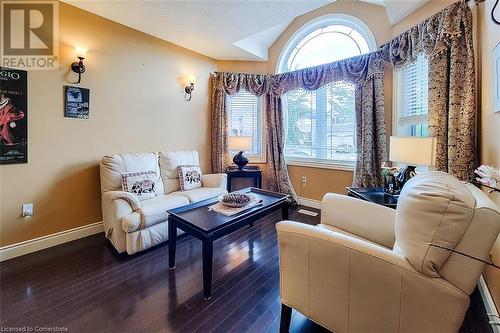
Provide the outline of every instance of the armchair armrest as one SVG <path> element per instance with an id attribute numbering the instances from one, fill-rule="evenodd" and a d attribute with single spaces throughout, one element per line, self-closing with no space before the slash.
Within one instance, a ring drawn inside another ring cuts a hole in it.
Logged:
<path id="1" fill-rule="evenodd" d="M 331 193 L 327 193 L 322 199 L 321 223 L 330 225 L 356 235 L 382 245 L 388 248 L 393 248 L 395 241 L 395 234 L 394 227 L 396 210 L 386 207 L 362 200 L 342 195 Z"/>
<path id="2" fill-rule="evenodd" d="M 469 299 L 467 295 L 447 281 L 441 278 L 431 278 L 415 270 L 405 257 L 390 250 L 353 237 L 302 223 L 284 221 L 277 224 L 279 246 L 280 276 L 280 292 L 282 303 L 297 310 L 318 323 L 335 332 L 449 332 L 458 331 L 469 303 Z"/>
<path id="3" fill-rule="evenodd" d="M 226 189 L 227 185 L 227 175 L 224 173 L 221 173 L 217 174 L 203 174 L 201 179 L 203 187 L 217 187 L 221 188 Z"/>

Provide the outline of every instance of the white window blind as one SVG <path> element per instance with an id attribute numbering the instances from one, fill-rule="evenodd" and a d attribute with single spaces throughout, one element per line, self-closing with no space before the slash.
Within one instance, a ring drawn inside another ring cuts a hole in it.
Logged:
<path id="1" fill-rule="evenodd" d="M 250 136 L 253 138 L 252 151 L 245 154 L 249 157 L 252 158 L 264 159 L 263 142 L 262 113 L 262 98 L 245 91 L 241 91 L 234 95 L 228 95 L 226 101 L 228 116 L 228 136 Z"/>
<path id="2" fill-rule="evenodd" d="M 419 55 L 416 61 L 401 70 L 395 72 L 397 77 L 395 88 L 396 104 L 396 111 L 395 113 L 397 121 L 396 127 L 397 131 L 397 135 L 404 136 L 428 136 L 428 61 L 424 55 Z"/>
<path id="3" fill-rule="evenodd" d="M 345 164 L 353 164 L 356 159 L 355 118 L 355 110 L 354 85 L 343 82 L 338 82 L 325 85 L 316 91 L 308 91 L 300 89 L 294 90 L 285 94 L 283 99 L 284 107 L 286 139 L 285 144 L 285 155 L 288 160 L 316 160 L 321 163 L 332 163 L 339 162 Z"/>

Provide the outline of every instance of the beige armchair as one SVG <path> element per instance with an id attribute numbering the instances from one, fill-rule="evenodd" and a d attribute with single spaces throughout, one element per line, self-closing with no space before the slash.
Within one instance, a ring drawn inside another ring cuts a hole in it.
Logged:
<path id="1" fill-rule="evenodd" d="M 429 172 L 415 177 L 406 184 L 400 196 L 397 211 L 342 195 L 326 194 L 322 202 L 321 224 L 314 226 L 288 221 L 279 222 L 277 226 L 279 245 L 280 267 L 280 288 L 282 307 L 280 332 L 288 332 L 292 308 L 319 324 L 337 333 L 350 332 L 458 332 L 469 304 L 469 296 L 475 287 L 483 268 L 482 263 L 449 251 L 427 245 L 432 243 L 488 260 L 492 245 L 500 230 L 500 212 L 494 203 L 482 192 L 472 185 L 463 183 L 448 174 L 440 172 Z"/>

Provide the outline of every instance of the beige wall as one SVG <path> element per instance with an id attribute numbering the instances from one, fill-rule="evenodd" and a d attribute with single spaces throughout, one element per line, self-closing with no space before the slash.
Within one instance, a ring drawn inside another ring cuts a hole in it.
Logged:
<path id="1" fill-rule="evenodd" d="M 479 58 L 480 64 L 480 85 L 481 127 L 480 134 L 481 150 L 480 154 L 482 164 L 493 165 L 500 168 L 500 113 L 493 114 L 493 74 L 492 53 L 494 48 L 500 41 L 500 26 L 493 23 L 489 16 L 494 2 L 491 0 L 487 0 L 484 4 L 479 6 L 478 11 L 479 33 L 481 46 Z M 500 270 L 488 267 L 485 270 L 484 275 L 493 298 L 498 309 L 500 309 Z M 492 251 L 492 259 L 498 265 L 500 265 L 500 236 L 496 242 Z M 500 192 L 490 194 L 491 198 L 500 206 Z"/>
<path id="2" fill-rule="evenodd" d="M 124 152 L 158 151 L 165 149 L 196 149 L 201 153 L 202 167 L 207 172 L 210 164 L 208 106 L 209 97 L 208 84 L 208 74 L 217 68 L 214 60 L 144 34 L 65 4 L 60 3 L 60 69 L 56 71 L 32 71 L 28 73 L 29 111 L 29 164 L 5 165 L 0 167 L 1 198 L 0 203 L 0 246 L 6 245 L 103 220 L 101 214 L 98 163 L 103 155 Z M 87 70 L 83 77 L 82 87 L 90 88 L 90 120 L 63 118 L 63 87 L 75 79 L 75 75 L 69 71 L 69 66 L 76 58 L 72 49 L 76 43 L 90 47 L 86 60 Z M 184 101 L 182 78 L 194 74 L 198 80 L 191 102 Z M 33 202 L 35 213 L 32 218 L 20 218 L 21 204 Z"/>

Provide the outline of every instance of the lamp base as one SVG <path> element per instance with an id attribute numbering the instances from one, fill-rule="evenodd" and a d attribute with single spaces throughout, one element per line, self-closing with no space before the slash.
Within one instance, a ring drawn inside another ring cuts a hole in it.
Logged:
<path id="1" fill-rule="evenodd" d="M 238 167 L 238 169 L 242 170 L 248 163 L 250 161 L 244 156 L 243 155 L 243 151 L 240 151 L 239 153 L 234 156 L 233 161 Z"/>

